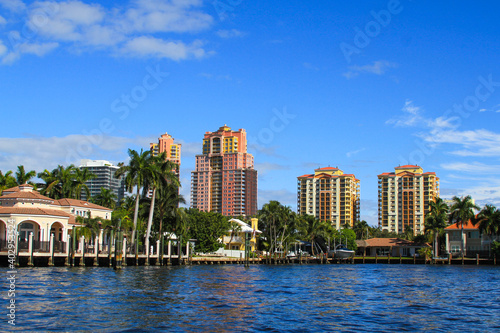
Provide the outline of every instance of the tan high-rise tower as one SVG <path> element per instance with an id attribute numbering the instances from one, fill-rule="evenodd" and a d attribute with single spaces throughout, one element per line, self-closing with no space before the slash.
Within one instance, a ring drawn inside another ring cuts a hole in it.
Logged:
<path id="1" fill-rule="evenodd" d="M 314 174 L 308 174 L 298 177 L 298 204 L 297 209 L 299 214 L 303 214 L 312 215 L 323 221 L 330 221 L 335 228 L 340 229 L 346 224 L 352 227 L 355 222 L 359 220 L 359 180 L 352 174 L 344 174 L 342 170 L 332 167 L 317 168 Z"/>
<path id="2" fill-rule="evenodd" d="M 191 187 L 191 207 L 204 211 L 211 211 L 220 213 L 227 216 L 249 216 L 257 214 L 257 172 L 254 168 L 253 156 L 247 152 L 246 133 L 244 129 L 233 131 L 225 125 L 214 132 L 206 132 L 203 141 L 203 154 L 196 156 L 196 170 L 192 172 Z"/>
<path id="3" fill-rule="evenodd" d="M 379 225 L 382 229 L 398 233 L 403 233 L 408 227 L 412 228 L 415 235 L 423 233 L 425 216 L 429 209 L 429 204 L 434 198 L 439 196 L 439 179 L 434 172 L 424 172 L 421 167 L 414 165 L 403 165 L 395 168 L 395 172 L 385 173 L 378 175 L 378 217 Z"/>

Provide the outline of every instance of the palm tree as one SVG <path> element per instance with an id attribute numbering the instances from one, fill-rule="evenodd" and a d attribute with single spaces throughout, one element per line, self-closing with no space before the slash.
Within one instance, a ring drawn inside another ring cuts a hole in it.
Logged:
<path id="1" fill-rule="evenodd" d="M 263 232 L 261 239 L 264 241 L 260 244 L 266 245 L 271 253 L 274 253 L 278 247 L 283 248 L 286 239 L 291 238 L 295 230 L 294 225 L 295 219 L 295 215 L 290 208 L 282 205 L 277 201 L 272 200 L 268 203 L 263 205 L 262 209 L 258 212 L 259 219 L 262 223 L 261 231 Z"/>
<path id="2" fill-rule="evenodd" d="M 180 204 L 185 204 L 186 202 L 183 196 L 179 194 L 178 189 L 179 188 L 172 184 L 168 184 L 159 189 L 159 194 L 156 200 L 156 205 L 158 209 L 159 213 L 160 220 L 159 231 L 161 237 L 163 230 L 163 221 L 166 216 L 169 220 L 173 221 L 172 226 L 175 230 L 175 225 L 178 220 L 182 215 L 182 211 L 179 207 Z"/>
<path id="3" fill-rule="evenodd" d="M 41 189 L 40 193 L 54 199 L 68 198 L 72 198 L 75 191 L 74 187 L 76 183 L 74 180 L 74 176 L 76 167 L 72 164 L 67 167 L 60 165 L 56 168 L 49 172 L 47 169 L 37 175 L 46 183 L 42 184 L 37 184 Z"/>
<path id="4" fill-rule="evenodd" d="M 135 186 L 136 194 L 136 200 L 134 212 L 132 238 L 132 242 L 135 242 L 135 236 L 137 228 L 137 222 L 139 209 L 140 191 L 144 184 L 149 171 L 149 166 L 151 163 L 151 153 L 149 150 L 145 151 L 141 150 L 139 154 L 136 150 L 129 149 L 128 152 L 130 159 L 129 164 L 121 166 L 115 173 L 115 177 L 118 178 L 126 173 L 125 180 L 128 192 L 133 192 Z"/>
<path id="5" fill-rule="evenodd" d="M 179 187 L 179 180 L 173 171 L 178 165 L 167 159 L 167 154 L 164 152 L 159 155 L 151 158 L 151 162 L 147 169 L 147 174 L 145 178 L 144 190 L 152 190 L 152 194 L 146 234 L 146 241 L 147 249 L 149 246 L 149 240 L 153 220 L 155 203 L 157 189 L 166 186 L 171 183 Z"/>
<path id="6" fill-rule="evenodd" d="M 7 171 L 4 175 L 1 170 L 0 173 L 0 196 L 3 191 L 3 190 L 17 186 L 16 185 L 16 180 L 12 175 L 12 171 Z"/>
<path id="7" fill-rule="evenodd" d="M 100 192 L 94 199 L 94 203 L 111 209 L 115 209 L 116 207 L 116 203 L 117 197 L 115 193 L 110 189 L 107 189 L 103 187 L 101 187 L 101 191 Z"/>
<path id="8" fill-rule="evenodd" d="M 448 206 L 441 197 L 436 197 L 435 200 L 430 202 L 429 205 L 430 208 L 428 212 L 425 217 L 425 233 L 428 234 L 433 235 L 434 241 L 434 255 L 438 257 L 439 253 L 438 236 L 446 226 L 446 223 L 448 219 Z"/>
<path id="9" fill-rule="evenodd" d="M 368 238 L 368 233 L 369 227 L 368 223 L 364 220 L 360 221 L 357 221 L 354 225 L 353 230 L 355 231 L 357 240 L 358 239 L 363 240 Z"/>
<path id="10" fill-rule="evenodd" d="M 73 195 L 76 200 L 81 198 L 82 191 L 85 191 L 86 197 L 88 200 L 90 197 L 90 191 L 86 183 L 91 180 L 97 178 L 97 176 L 89 170 L 91 169 L 85 168 L 83 169 L 75 168 L 74 176 L 72 184 L 72 190 L 74 191 Z"/>
<path id="11" fill-rule="evenodd" d="M 500 210 L 493 205 L 487 204 L 479 213 L 476 219 L 473 219 L 472 223 L 475 225 L 479 224 L 479 231 L 490 236 L 498 236 L 500 233 Z M 490 250 L 491 248 L 491 241 L 490 243 Z"/>
<path id="12" fill-rule="evenodd" d="M 453 203 L 450 209 L 449 221 L 456 224 L 461 226 L 461 252 L 462 258 L 464 255 L 464 250 L 463 229 L 464 225 L 470 220 L 471 221 L 475 218 L 475 214 L 474 210 L 479 210 L 479 207 L 473 203 L 472 199 L 468 194 L 468 196 L 460 198 L 455 195 L 452 199 Z"/>
<path id="13" fill-rule="evenodd" d="M 314 255 L 315 243 L 318 238 L 324 237 L 328 229 L 328 222 L 322 221 L 315 217 L 311 215 L 304 215 L 300 217 L 304 223 L 303 224 L 304 229 L 302 230 L 304 236 L 311 244 L 312 251 L 312 255 Z"/>
<path id="14" fill-rule="evenodd" d="M 27 183 L 33 178 L 37 176 L 36 171 L 32 170 L 28 172 L 26 172 L 24 167 L 23 165 L 19 165 L 15 174 L 15 177 L 17 185 L 22 185 Z"/>

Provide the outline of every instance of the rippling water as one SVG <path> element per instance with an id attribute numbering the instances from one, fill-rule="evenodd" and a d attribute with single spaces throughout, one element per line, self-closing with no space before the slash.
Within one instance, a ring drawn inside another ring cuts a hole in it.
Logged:
<path id="1" fill-rule="evenodd" d="M 500 269 L 496 267 L 397 265 L 367 265 L 293 265 L 277 266 L 257 265 L 246 268 L 240 265 L 165 267 L 127 267 L 118 271 L 107 268 L 27 268 L 18 270 L 16 285 L 16 327 L 10 327 L 3 316 L 2 329 L 13 328 L 19 330 L 48 331 L 117 331 L 156 330 L 176 332 L 228 332 L 261 331 L 275 332 L 392 331 L 500 331 Z M 2 294 L 6 309 L 8 300 L 6 290 Z M 5 277 L 7 269 L 1 269 Z"/>

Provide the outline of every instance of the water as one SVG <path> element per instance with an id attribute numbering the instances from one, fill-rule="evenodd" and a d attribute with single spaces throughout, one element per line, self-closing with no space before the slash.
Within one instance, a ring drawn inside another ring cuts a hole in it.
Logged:
<path id="1" fill-rule="evenodd" d="M 496 267 L 478 267 L 414 265 L 294 265 L 278 266 L 256 265 L 248 268 L 238 265 L 170 267 L 127 267 L 118 271 L 107 268 L 26 268 L 18 270 L 16 285 L 16 327 L 11 327 L 3 315 L 2 329 L 42 331 L 145 331 L 156 330 L 174 332 L 303 332 L 366 331 L 374 332 L 431 331 L 498 332 L 500 328 L 500 269 Z M 2 292 L 4 308 L 8 305 L 7 292 Z M 6 268 L 0 270 L 6 277 Z"/>

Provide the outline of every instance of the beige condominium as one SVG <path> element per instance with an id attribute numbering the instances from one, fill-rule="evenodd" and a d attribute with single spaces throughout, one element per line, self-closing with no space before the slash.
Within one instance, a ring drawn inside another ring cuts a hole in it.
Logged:
<path id="1" fill-rule="evenodd" d="M 434 172 L 424 172 L 420 166 L 414 165 L 405 165 L 396 167 L 394 172 L 383 173 L 378 176 L 378 216 L 379 226 L 384 230 L 400 233 L 404 233 L 407 228 L 411 228 L 415 234 L 419 234 L 423 233 L 425 216 L 429 209 L 429 202 L 439 195 L 439 179 Z"/>
<path id="2" fill-rule="evenodd" d="M 339 229 L 347 225 L 352 226 L 359 218 L 359 180 L 352 174 L 344 174 L 343 171 L 335 167 L 326 167 L 313 170 L 315 174 L 308 174 L 298 177 L 298 213 L 304 215 L 311 215 L 323 221 L 330 221 L 335 228 Z"/>

